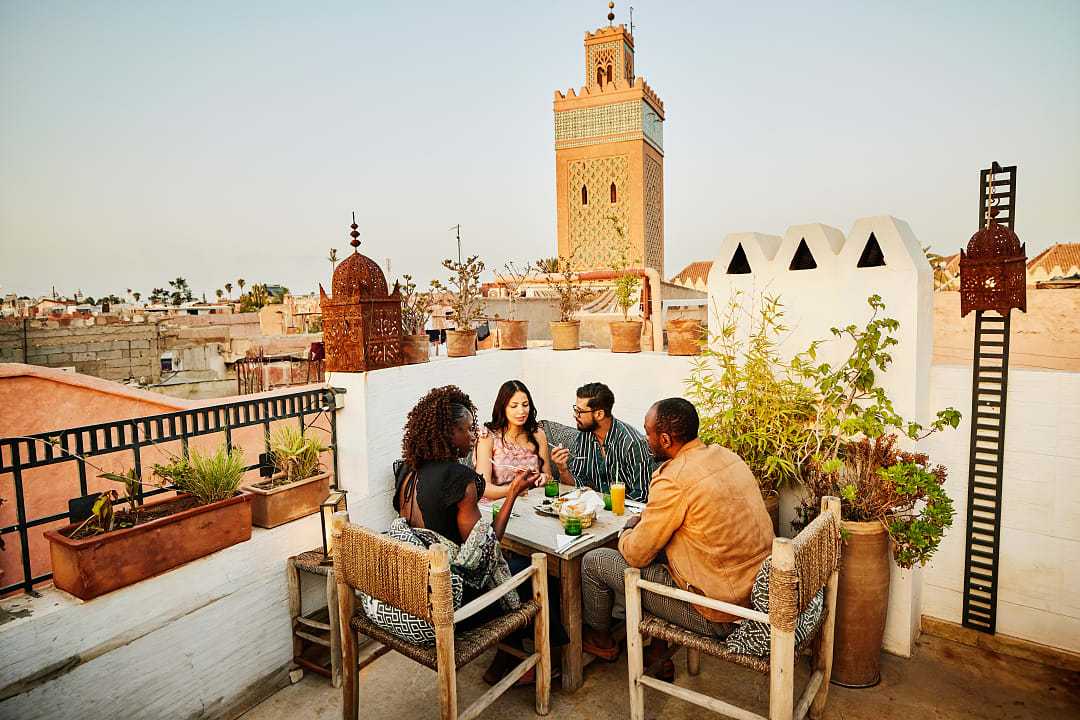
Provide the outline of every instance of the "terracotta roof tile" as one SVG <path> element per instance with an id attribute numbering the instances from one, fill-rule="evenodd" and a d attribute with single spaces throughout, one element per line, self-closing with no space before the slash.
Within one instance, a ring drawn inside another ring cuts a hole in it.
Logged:
<path id="1" fill-rule="evenodd" d="M 1049 277 L 1061 276 L 1068 277 L 1080 271 L 1080 243 L 1058 243 L 1045 250 L 1029 261 L 1026 269 L 1030 273 L 1039 269 L 1043 270 Z M 1060 273 L 1055 273 L 1055 267 L 1060 268 Z"/>
<path id="2" fill-rule="evenodd" d="M 713 265 L 713 261 L 697 261 L 690 264 L 672 278 L 672 282 L 676 284 L 681 284 L 685 283 L 695 285 L 699 282 L 707 283 L 709 273 Z"/>

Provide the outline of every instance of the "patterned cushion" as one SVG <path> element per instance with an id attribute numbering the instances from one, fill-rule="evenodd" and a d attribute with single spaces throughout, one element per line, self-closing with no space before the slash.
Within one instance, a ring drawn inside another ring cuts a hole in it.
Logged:
<path id="1" fill-rule="evenodd" d="M 396 607 L 363 593 L 357 593 L 360 601 L 360 608 L 370 621 L 403 640 L 412 644 L 427 645 L 435 643 L 435 632 L 433 624 L 403 611 Z M 463 604 L 464 590 L 464 579 L 456 573 L 451 573 L 451 584 L 454 607 L 459 608 Z M 425 547 L 413 532 L 397 532 L 393 527 L 385 533 L 396 540 L 422 547 Z"/>
<path id="2" fill-rule="evenodd" d="M 729 652 L 765 658 L 770 655 L 770 630 L 767 624 L 751 620 L 745 620 L 725 639 Z M 799 646 L 816 633 L 822 619 L 824 608 L 824 587 L 815 594 L 807 607 L 798 617 L 795 632 L 795 645 Z M 768 613 L 768 597 L 771 556 L 765 560 L 754 581 L 751 598 L 753 608 L 761 612 Z"/>

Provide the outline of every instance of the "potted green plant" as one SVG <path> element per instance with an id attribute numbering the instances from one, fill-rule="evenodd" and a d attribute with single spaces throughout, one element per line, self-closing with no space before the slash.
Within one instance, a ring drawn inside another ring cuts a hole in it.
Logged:
<path id="1" fill-rule="evenodd" d="M 756 477 L 776 534 L 779 534 L 779 490 L 800 484 L 802 469 L 813 454 L 813 424 L 817 413 L 816 396 L 807 373 L 781 357 L 777 346 L 788 328 L 783 324 L 784 310 L 778 297 L 762 296 L 745 301 L 742 293 L 736 292 L 729 299 L 727 307 L 718 313 L 719 327 L 711 345 L 702 346 L 701 355 L 695 358 L 686 384 L 687 396 L 697 407 L 701 419 L 700 438 L 707 443 L 715 443 L 731 449 L 745 461 Z"/>
<path id="2" fill-rule="evenodd" d="M 248 539 L 251 535 L 251 495 L 237 491 L 246 467 L 240 448 L 229 450 L 222 444 L 215 453 L 204 455 L 192 447 L 189 458 L 175 458 L 166 465 L 156 465 L 154 472 L 164 480 L 170 480 L 178 492 L 178 496 L 144 504 L 139 501 L 139 487 L 147 484 L 133 470 L 122 474 L 102 473 L 101 477 L 123 483 L 128 507 L 118 511 L 113 506 L 121 497 L 115 489 L 98 495 L 87 520 L 43 533 L 50 544 L 54 583 L 57 587 L 85 600 L 137 582 Z"/>
<path id="3" fill-rule="evenodd" d="M 894 335 L 900 324 L 894 319 L 880 316 L 886 308 L 878 295 L 867 299 L 873 314 L 863 329 L 853 325 L 831 329 L 834 337 L 846 339 L 853 346 L 850 354 L 841 364 L 816 363 L 813 356 L 818 342 L 794 362 L 812 379 L 818 407 L 814 423 L 814 452 L 803 468 L 802 482 L 811 499 L 804 502 L 802 516 L 805 522 L 814 517 L 813 503 L 825 495 L 839 495 L 844 527 L 844 553 L 839 575 L 833 682 L 857 688 L 876 684 L 880 676 L 879 661 L 888 604 L 891 557 L 903 569 L 927 563 L 953 521 L 953 504 L 944 491 L 945 468 L 932 468 L 926 455 L 901 452 L 894 446 L 899 435 L 916 443 L 935 432 L 958 426 L 961 414 L 951 407 L 937 412 L 935 420 L 927 427 L 901 418 L 884 389 L 877 384 L 877 373 L 887 370 L 892 361 L 889 349 L 899 343 Z"/>
<path id="4" fill-rule="evenodd" d="M 252 494 L 252 510 L 253 524 L 259 527 L 271 528 L 317 512 L 320 505 L 330 493 L 330 474 L 321 470 L 321 453 L 329 449 L 316 437 L 304 433 L 292 425 L 284 425 L 275 432 L 270 441 L 270 456 L 274 471 L 271 478 L 245 486 L 244 490 Z"/>
<path id="5" fill-rule="evenodd" d="M 411 275 L 404 275 L 399 286 L 402 308 L 402 345 L 403 357 L 406 364 L 417 364 L 429 361 L 430 340 L 425 332 L 425 326 L 431 314 L 432 292 L 419 292 Z"/>
<path id="6" fill-rule="evenodd" d="M 441 265 L 451 272 L 449 279 L 450 290 L 437 280 L 432 282 L 433 289 L 442 292 L 451 292 L 451 318 L 457 329 L 447 331 L 447 356 L 452 357 L 473 356 L 476 352 L 476 332 L 474 325 L 482 313 L 482 301 L 480 276 L 485 266 L 478 256 L 474 255 L 461 262 L 445 259 Z"/>
<path id="7" fill-rule="evenodd" d="M 629 310 L 637 303 L 637 292 L 640 286 L 640 278 L 631 271 L 624 270 L 616 279 L 614 285 L 615 303 L 622 313 L 623 320 L 609 323 L 609 328 L 611 335 L 611 352 L 636 353 L 641 351 L 641 339 L 642 321 L 629 321 Z"/>
<path id="8" fill-rule="evenodd" d="M 500 349 L 507 350 L 526 349 L 528 336 L 528 320 L 517 320 L 515 316 L 516 306 L 524 285 L 537 269 L 531 263 L 520 266 L 511 261 L 506 263 L 502 272 L 495 271 L 495 279 L 506 289 L 508 296 L 508 318 L 497 320 L 497 327 Z"/>
<path id="9" fill-rule="evenodd" d="M 568 258 L 560 257 L 540 260 L 536 263 L 537 270 L 544 275 L 549 288 L 553 289 L 558 297 L 560 320 L 549 322 L 554 350 L 575 350 L 580 348 L 580 323 L 574 316 L 583 306 L 589 296 L 588 291 L 581 285 L 578 273 L 574 270 L 572 262 Z"/>

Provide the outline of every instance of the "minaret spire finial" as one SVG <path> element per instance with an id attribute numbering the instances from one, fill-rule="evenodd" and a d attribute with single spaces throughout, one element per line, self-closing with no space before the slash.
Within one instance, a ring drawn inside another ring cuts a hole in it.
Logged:
<path id="1" fill-rule="evenodd" d="M 360 243 L 358 239 L 360 235 L 358 231 L 358 226 L 355 220 L 355 211 L 352 211 L 352 217 L 351 230 L 350 235 L 352 239 L 350 243 L 354 248 L 354 251 L 358 252 L 358 247 Z"/>
<path id="2" fill-rule="evenodd" d="M 607 18 L 609 21 L 609 26 L 612 25 L 615 18 L 614 10 L 615 4 L 613 1 L 609 1 L 608 4 L 609 12 Z"/>

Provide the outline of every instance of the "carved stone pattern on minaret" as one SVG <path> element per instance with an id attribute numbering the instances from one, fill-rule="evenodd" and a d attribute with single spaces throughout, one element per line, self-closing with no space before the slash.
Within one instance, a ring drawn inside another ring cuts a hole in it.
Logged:
<path id="1" fill-rule="evenodd" d="M 642 137 L 643 103 L 637 100 L 595 107 L 566 110 L 555 113 L 555 136 L 557 149 L 609 142 L 618 142 Z"/>
<path id="2" fill-rule="evenodd" d="M 568 170 L 569 244 L 570 253 L 578 267 L 589 269 L 610 268 L 623 254 L 632 265 L 642 263 L 640 249 L 629 247 L 629 206 L 628 155 L 570 161 Z M 624 229 L 626 245 L 620 247 L 611 217 Z M 610 203 L 610 185 L 614 181 L 616 185 L 617 203 Z M 581 187 L 587 185 L 589 203 L 584 206 L 581 201 Z"/>
<path id="3" fill-rule="evenodd" d="M 642 124 L 644 137 L 658 150 L 663 153 L 663 122 L 655 111 L 647 103 L 642 102 L 642 108 L 643 119 Z"/>
<path id="4" fill-rule="evenodd" d="M 587 47 L 586 71 L 586 87 L 596 88 L 596 67 L 601 66 L 605 67 L 609 62 L 613 68 L 613 80 L 620 70 L 617 66 L 617 52 L 620 48 L 620 42 L 608 42 Z"/>
<path id="5" fill-rule="evenodd" d="M 634 77 L 634 59 L 633 51 L 628 44 L 624 44 L 624 56 L 626 65 L 624 69 L 624 78 L 631 83 L 633 83 Z"/>
<path id="6" fill-rule="evenodd" d="M 647 154 L 644 159 L 644 168 L 645 180 L 644 184 L 645 214 L 644 220 L 646 264 L 662 272 L 664 255 L 663 220 L 663 171 L 661 163 Z"/>

